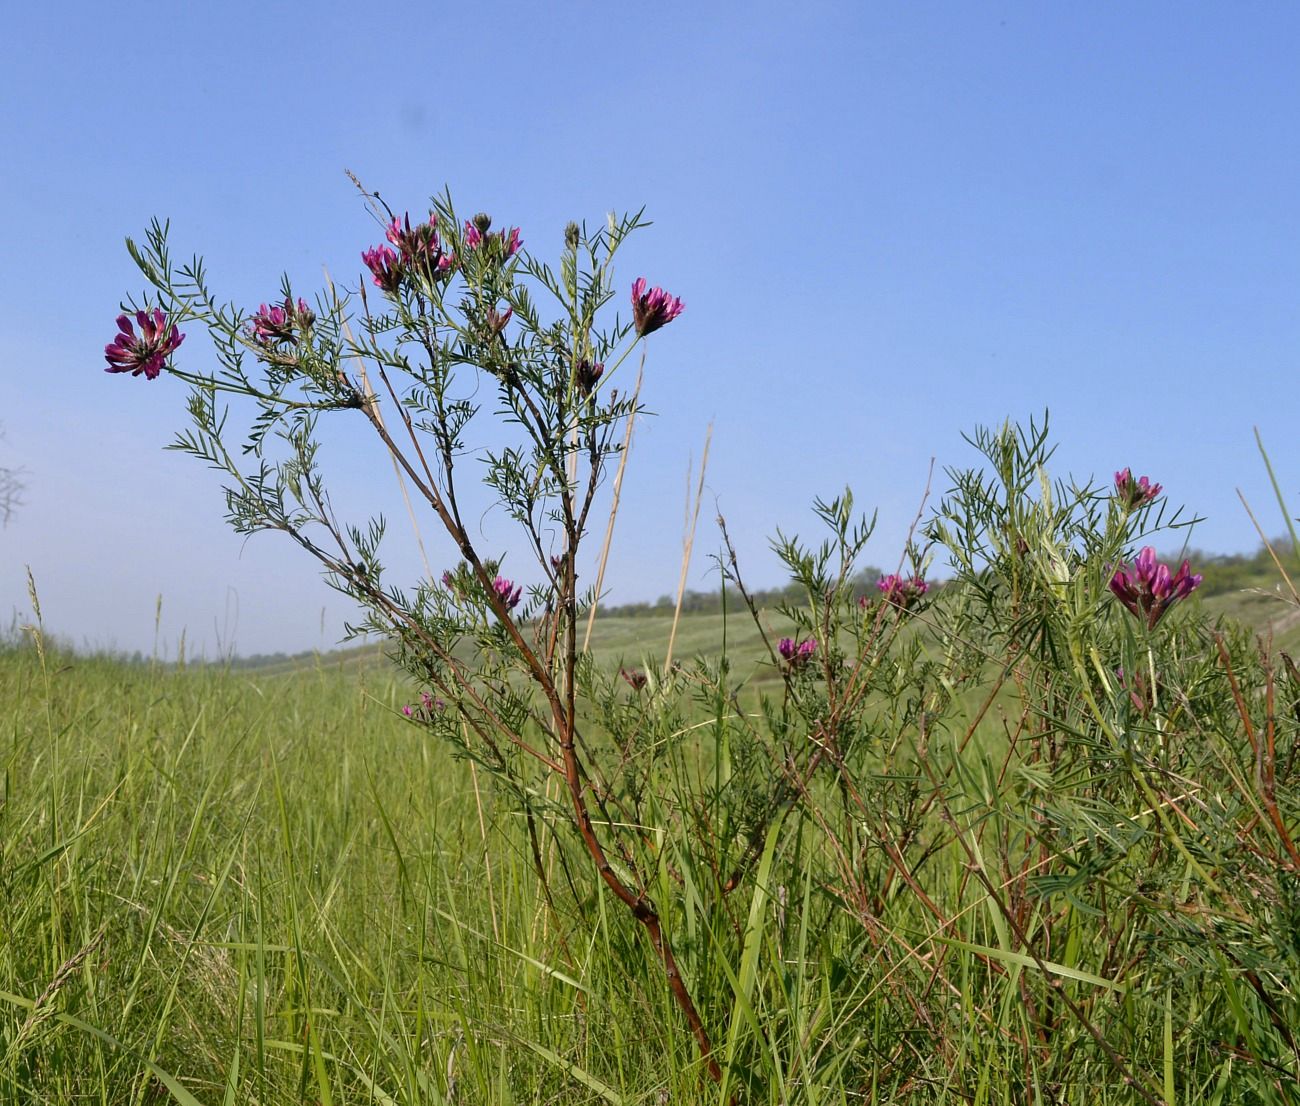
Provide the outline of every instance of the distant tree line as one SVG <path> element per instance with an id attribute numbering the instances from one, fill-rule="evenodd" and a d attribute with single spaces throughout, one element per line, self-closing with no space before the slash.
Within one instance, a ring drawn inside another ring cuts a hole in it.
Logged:
<path id="1" fill-rule="evenodd" d="M 1203 575 L 1204 579 L 1199 591 L 1204 596 L 1223 594 L 1249 588 L 1269 587 L 1282 581 L 1272 556 L 1262 543 L 1255 553 L 1215 554 L 1194 550 L 1186 554 L 1193 570 Z M 1294 580 L 1297 567 L 1297 558 L 1289 537 L 1271 539 L 1272 549 Z"/>
<path id="2" fill-rule="evenodd" d="M 675 606 L 675 596 L 663 595 L 654 601 L 644 601 L 613 605 L 600 603 L 598 611 L 602 616 L 624 617 L 647 617 L 671 614 Z M 784 604 L 803 605 L 808 599 L 801 585 L 792 581 L 781 587 L 752 590 L 749 595 L 760 608 L 771 608 Z M 708 592 L 688 589 L 682 596 L 682 614 L 720 614 L 724 609 L 724 589 Z M 876 592 L 876 583 L 884 573 L 872 565 L 857 572 L 852 581 L 855 594 L 867 594 Z M 728 611 L 737 611 L 742 603 L 739 593 L 733 586 L 725 589 L 725 606 Z"/>

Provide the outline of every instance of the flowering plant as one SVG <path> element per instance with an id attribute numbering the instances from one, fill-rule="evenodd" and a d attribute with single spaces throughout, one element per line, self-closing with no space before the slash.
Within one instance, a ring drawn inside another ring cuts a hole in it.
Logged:
<path id="1" fill-rule="evenodd" d="M 1174 602 L 1191 594 L 1201 584 L 1203 577 L 1199 574 L 1191 574 L 1188 560 L 1184 560 L 1176 572 L 1172 572 L 1168 565 L 1157 561 L 1154 547 L 1144 547 L 1135 560 L 1131 571 L 1122 569 L 1115 572 L 1109 583 L 1109 588 L 1126 608 L 1145 623 L 1152 630 Z"/>
<path id="2" fill-rule="evenodd" d="M 279 301 L 249 314 L 212 296 L 202 263 L 173 264 L 164 225 L 154 222 L 143 244 L 127 243 L 157 305 L 136 311 L 139 334 L 124 313 L 106 353 L 110 371 L 157 378 L 166 370 L 190 385 L 190 425 L 173 446 L 224 472 L 228 519 L 238 532 L 281 531 L 318 560 L 331 585 L 355 598 L 367 614 L 352 630 L 381 632 L 397 642 L 398 658 L 427 689 L 408 716 L 427 719 L 442 702 L 460 721 L 441 729 L 520 797 L 531 832 L 537 834 L 534 772 L 559 776 L 569 797 L 561 812 L 589 854 L 594 872 L 645 930 L 711 1074 L 721 1076 L 710 1043 L 647 888 L 656 861 L 637 862 L 636 816 L 597 826 L 587 807 L 624 801 L 581 745 L 577 620 L 592 598 L 578 590 L 581 544 L 626 423 L 640 410 L 638 392 L 610 386 L 621 365 L 648 335 L 681 316 L 683 301 L 637 278 L 623 313 L 616 313 L 612 262 L 641 217 L 613 218 L 593 232 L 569 223 L 557 271 L 526 253 L 517 226 L 494 232 L 487 213 L 462 222 L 447 195 L 434 200 L 427 222 L 412 223 L 365 194 L 385 231 L 385 242 L 358 251 L 379 299 L 362 286 L 351 296 L 327 285 L 312 308 L 284 280 Z M 322 469 L 321 419 L 362 420 L 461 559 L 456 569 L 402 591 L 385 582 L 382 561 L 383 520 L 343 525 L 332 507 Z M 486 492 L 515 524 L 535 566 L 538 620 L 525 628 L 524 585 L 506 577 L 466 520 L 474 491 L 465 485 L 463 458 L 472 449 L 483 463 Z M 171 365 L 186 323 L 208 328 L 218 365 L 195 373 Z M 540 716 L 519 708 L 507 690 L 512 673 L 530 680 L 546 707 Z M 228 445 L 234 403 L 252 406 L 243 452 Z M 499 426 L 514 434 L 505 445 L 484 427 L 483 391 L 495 392 Z M 535 296 L 555 304 L 555 318 L 542 318 Z M 472 641 L 477 663 L 466 663 L 457 646 Z M 606 858 L 611 847 L 623 859 L 617 870 Z"/>
<path id="3" fill-rule="evenodd" d="M 1153 483 L 1144 475 L 1135 480 L 1132 476 L 1128 467 L 1114 473 L 1115 496 L 1122 506 L 1131 511 L 1151 503 L 1158 497 L 1162 490 L 1162 485 Z"/>

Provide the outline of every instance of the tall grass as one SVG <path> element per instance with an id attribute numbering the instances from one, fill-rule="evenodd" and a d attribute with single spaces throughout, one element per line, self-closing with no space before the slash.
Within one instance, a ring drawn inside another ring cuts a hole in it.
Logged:
<path id="1" fill-rule="evenodd" d="M 1267 716 L 1249 641 L 1229 638 L 1224 655 L 1190 623 L 1183 686 L 1216 685 L 1221 695 L 1187 703 L 1194 720 L 1159 759 L 1154 805 L 1135 781 L 1131 804 L 1094 786 L 1115 751 L 1093 747 L 1082 760 L 1029 756 L 1087 728 L 1070 703 L 1054 718 L 999 668 L 964 695 L 918 757 L 924 714 L 904 683 L 875 697 L 869 724 L 882 737 L 853 773 L 809 787 L 817 801 L 746 813 L 731 800 L 753 788 L 745 734 L 760 720 L 738 715 L 707 663 L 687 673 L 693 704 L 662 682 L 622 695 L 604 727 L 649 748 L 668 748 L 637 807 L 658 862 L 653 892 L 707 1025 L 722 1028 L 723 1084 L 708 1084 L 654 956 L 631 919 L 582 878 L 583 852 L 538 794 L 534 827 L 399 709 L 410 693 L 392 675 L 318 670 L 267 679 L 214 668 L 176 670 L 11 646 L 0 657 L 4 737 L 0 836 L 0 1101 L 16 1103 L 342 1103 L 659 1102 L 958 1103 L 1296 1102 L 1297 875 L 1273 855 L 1270 800 L 1294 829 L 1295 794 L 1255 786 L 1271 772 L 1293 781 L 1295 687 L 1275 680 Z M 1236 715 L 1227 668 L 1246 708 Z"/>

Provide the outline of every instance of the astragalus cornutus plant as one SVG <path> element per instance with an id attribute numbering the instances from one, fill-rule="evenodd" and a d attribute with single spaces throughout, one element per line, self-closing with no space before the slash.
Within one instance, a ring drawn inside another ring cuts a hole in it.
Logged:
<path id="1" fill-rule="evenodd" d="M 542 879 L 537 817 L 561 817 L 586 846 L 593 873 L 642 926 L 709 1072 L 722 1079 L 709 1035 L 680 971 L 650 891 L 655 862 L 635 825 L 606 774 L 624 771 L 625 750 L 607 766 L 584 745 L 579 716 L 579 615 L 591 600 L 579 591 L 578 576 L 597 493 L 610 479 L 638 400 L 620 368 L 644 338 L 679 317 L 684 302 L 638 277 L 617 305 L 612 261 L 640 217 L 611 218 L 593 232 L 572 222 L 563 231 L 558 271 L 525 252 L 519 227 L 494 231 L 486 213 L 462 221 L 444 196 L 421 222 L 383 209 L 384 242 L 359 251 L 374 290 L 344 295 L 332 286 L 319 293 L 314 310 L 284 282 L 281 304 L 250 311 L 216 301 L 200 261 L 173 265 L 165 226 L 154 222 L 143 244 L 127 243 L 158 304 L 139 312 L 140 336 L 123 314 L 107 368 L 156 378 L 164 368 L 190 386 L 190 425 L 174 445 L 224 472 L 228 518 L 238 532 L 282 531 L 322 565 L 331 585 L 355 598 L 367 614 L 356 628 L 388 635 L 408 672 L 454 707 L 434 715 L 432 724 L 507 787 L 527 819 Z M 459 561 L 454 569 L 403 590 L 387 582 L 381 557 L 384 520 L 339 521 L 320 463 L 330 419 L 362 420 L 449 539 Z M 523 586 L 500 574 L 504 551 L 483 548 L 476 529 L 481 504 L 467 510 L 466 483 L 480 480 L 519 530 L 513 554 L 531 559 L 537 581 L 523 604 Z M 180 369 L 167 360 L 184 339 L 179 327 L 198 324 L 210 334 L 217 364 L 209 372 Z M 568 803 L 548 798 L 547 776 L 562 779 Z M 243 450 L 230 448 L 240 417 L 247 430 Z"/>
<path id="2" fill-rule="evenodd" d="M 641 279 L 618 285 L 612 262 L 638 217 L 556 233 L 556 269 L 528 252 L 538 236 L 480 215 L 464 221 L 443 196 L 423 219 L 381 211 L 382 243 L 358 243 L 362 279 L 349 294 L 328 286 L 310 301 L 288 285 L 249 310 L 216 301 L 200 263 L 173 264 L 162 224 L 130 250 L 150 285 L 106 352 L 109 370 L 187 382 L 191 423 L 175 444 L 226 474 L 228 518 L 240 532 L 279 531 L 301 546 L 366 613 L 357 628 L 384 634 L 418 687 L 405 712 L 413 736 L 436 735 L 493 778 L 513 813 L 545 936 L 517 956 L 568 988 L 564 1016 L 507 1026 L 457 1010 L 449 1019 L 505 1049 L 520 1042 L 587 1095 L 611 1101 L 1062 1102 L 1297 1101 L 1300 860 L 1296 850 L 1297 677 L 1290 662 L 1200 615 L 1193 569 L 1162 566 L 1151 543 L 1180 532 L 1158 485 L 1123 468 L 1107 486 L 1051 481 L 1046 426 L 975 432 L 979 466 L 948 471 L 949 487 L 886 574 L 858 568 L 873 532 L 847 493 L 814 508 L 829 536 L 816 545 L 779 534 L 775 545 L 802 597 L 776 613 L 753 604 L 724 524 L 718 563 L 728 599 L 752 621 L 764 658 L 757 675 L 734 669 L 727 651 L 681 664 L 602 665 L 580 646 L 596 559 L 586 539 L 640 403 L 625 366 L 644 339 L 681 316 L 682 300 Z M 367 430 L 377 474 L 395 462 L 420 511 L 442 529 L 446 559 L 404 588 L 388 579 L 382 519 L 339 519 L 325 474 L 336 427 L 361 465 L 347 422 Z M 216 362 L 207 370 L 173 364 L 186 327 L 206 327 Z M 487 502 L 513 523 L 513 536 L 489 548 L 479 524 Z M 451 1076 L 421 1083 L 415 1102 L 455 1099 Z M 451 1071 L 456 1043 L 438 1058 Z"/>

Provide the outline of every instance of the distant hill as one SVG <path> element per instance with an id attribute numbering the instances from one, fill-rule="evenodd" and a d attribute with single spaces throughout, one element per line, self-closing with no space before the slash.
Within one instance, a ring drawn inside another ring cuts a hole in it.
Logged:
<path id="1" fill-rule="evenodd" d="M 1195 571 L 1202 573 L 1205 581 L 1193 598 L 1212 618 L 1222 616 L 1254 628 L 1258 633 L 1271 633 L 1278 648 L 1300 650 L 1300 613 L 1269 554 L 1263 550 L 1253 555 L 1216 555 L 1193 552 L 1188 556 Z M 736 671 L 752 670 L 765 659 L 758 632 L 733 593 L 727 596 L 728 616 L 722 616 L 719 594 L 690 593 L 693 602 L 684 605 L 673 656 L 682 661 L 701 654 L 716 656 L 725 644 Z M 672 625 L 672 603 L 662 599 L 658 603 L 633 604 L 601 609 L 597 614 L 591 649 L 608 666 L 638 665 L 650 658 L 663 659 Z M 231 666 L 268 675 L 318 668 L 354 672 L 389 664 L 383 643 L 372 643 L 330 651 L 235 658 Z M 794 589 L 771 589 L 755 595 L 767 612 L 765 619 L 772 633 L 779 635 L 787 626 L 773 608 L 796 595 Z M 1285 544 L 1275 547 L 1293 581 L 1300 587 L 1300 564 Z M 875 576 L 875 570 L 867 570 L 859 583 Z"/>

